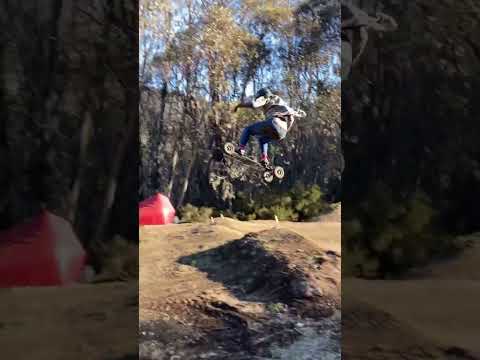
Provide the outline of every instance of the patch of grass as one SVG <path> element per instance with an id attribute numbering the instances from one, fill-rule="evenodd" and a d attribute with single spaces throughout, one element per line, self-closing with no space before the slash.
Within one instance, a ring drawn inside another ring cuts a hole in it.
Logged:
<path id="1" fill-rule="evenodd" d="M 138 245 L 128 241 L 124 238 L 118 235 L 116 235 L 111 242 L 107 244 L 106 248 L 101 251 L 102 255 L 100 257 L 100 274 L 98 275 L 98 279 L 108 279 L 117 280 L 138 279 L 139 271 L 138 272 L 139 266 Z"/>
<path id="2" fill-rule="evenodd" d="M 182 222 L 191 222 L 189 223 L 198 222 L 207 222 L 213 214 L 214 210 L 208 207 L 197 207 L 191 204 L 188 204 L 180 209 L 180 218 Z"/>
<path id="3" fill-rule="evenodd" d="M 281 303 L 269 303 L 266 307 L 269 312 L 277 314 L 277 313 L 281 313 L 285 311 L 285 305 Z"/>

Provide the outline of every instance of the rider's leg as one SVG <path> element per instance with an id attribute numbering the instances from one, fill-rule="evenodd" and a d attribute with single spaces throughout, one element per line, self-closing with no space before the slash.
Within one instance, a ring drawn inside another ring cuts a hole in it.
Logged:
<path id="1" fill-rule="evenodd" d="M 242 132 L 240 139 L 238 148 L 237 148 L 236 152 L 242 156 L 245 154 L 245 148 L 250 138 L 251 134 L 250 126 L 246 126 Z"/>
<path id="2" fill-rule="evenodd" d="M 242 133 L 240 140 L 238 153 L 243 154 L 246 146 L 251 136 L 257 136 L 262 145 L 261 146 L 261 153 L 266 155 L 268 148 L 268 142 L 269 142 L 278 138 L 278 133 L 273 125 L 272 121 L 273 120 L 269 119 L 267 120 L 255 123 L 245 128 Z"/>
<path id="3" fill-rule="evenodd" d="M 249 141 L 251 136 L 255 136 L 257 134 L 258 130 L 258 123 L 254 123 L 254 124 L 248 126 L 244 128 L 241 135 L 239 143 L 239 147 L 236 152 L 243 156 L 245 153 L 245 148 Z"/>
<path id="4" fill-rule="evenodd" d="M 274 140 L 271 137 L 267 136 L 262 136 L 258 138 L 259 142 L 260 150 L 261 153 L 260 162 L 263 166 L 268 167 L 269 165 L 268 151 L 269 143 Z"/>
<path id="5" fill-rule="evenodd" d="M 261 159 L 268 159 L 268 146 L 270 141 L 272 141 L 272 139 L 268 137 L 263 136 L 258 139 L 259 143 L 260 151 L 261 155 Z"/>
<path id="6" fill-rule="evenodd" d="M 273 128 L 272 121 L 270 120 L 267 120 L 263 121 L 257 122 L 248 126 L 244 129 L 240 138 L 240 145 L 246 146 L 251 136 L 261 136 L 268 135 L 268 133 L 276 130 Z"/>
<path id="7" fill-rule="evenodd" d="M 254 124 L 244 128 L 241 135 L 239 144 L 241 148 L 245 148 L 250 138 L 251 135 L 252 137 L 253 128 Z"/>

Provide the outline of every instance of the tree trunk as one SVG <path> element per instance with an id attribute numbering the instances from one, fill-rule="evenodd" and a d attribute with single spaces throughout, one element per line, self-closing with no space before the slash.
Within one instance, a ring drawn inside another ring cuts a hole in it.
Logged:
<path id="1" fill-rule="evenodd" d="M 127 127 L 124 132 L 116 151 L 116 155 L 108 177 L 107 188 L 104 195 L 103 204 L 101 208 L 97 227 L 93 239 L 92 247 L 99 246 L 102 242 L 110 217 L 111 212 L 115 199 L 117 187 L 117 178 L 125 157 L 126 151 L 128 146 L 133 139 L 136 132 L 138 105 L 137 99 L 130 94 L 127 94 Z"/>
<path id="2" fill-rule="evenodd" d="M 78 160 L 78 169 L 76 177 L 71 191 L 69 200 L 68 219 L 71 223 L 75 223 L 75 221 L 79 198 L 83 182 L 85 172 L 86 168 L 87 150 L 92 138 L 93 131 L 93 123 L 92 116 L 88 110 L 85 115 L 85 119 L 82 125 L 80 139 L 80 144 Z"/>
<path id="3" fill-rule="evenodd" d="M 156 124 L 158 138 L 159 137 L 161 136 L 163 131 L 164 117 L 165 110 L 168 93 L 168 85 L 166 81 L 163 84 L 161 92 L 161 105 L 159 115 L 159 119 L 158 117 Z M 158 142 L 159 144 L 159 138 L 158 140 L 157 138 Z"/>
<path id="4" fill-rule="evenodd" d="M 174 154 L 173 156 L 171 169 L 170 178 L 166 191 L 168 199 L 169 198 L 170 198 L 172 194 L 173 186 L 175 180 L 176 174 L 176 166 L 178 161 L 178 157 L 177 142 L 176 141 L 175 146 Z"/>
<path id="5" fill-rule="evenodd" d="M 193 167 L 196 161 L 197 155 L 197 149 L 195 149 L 193 153 L 191 162 L 190 162 L 186 171 L 185 179 L 177 204 L 177 208 L 181 208 L 183 205 L 184 200 L 189 186 L 190 180 L 191 175 Z"/>

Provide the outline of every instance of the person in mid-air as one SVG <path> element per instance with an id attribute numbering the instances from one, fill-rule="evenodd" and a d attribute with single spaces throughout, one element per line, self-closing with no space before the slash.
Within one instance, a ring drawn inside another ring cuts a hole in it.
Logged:
<path id="1" fill-rule="evenodd" d="M 342 16 L 341 27 L 341 79 L 345 80 L 349 77 L 351 69 L 357 64 L 366 47 L 369 36 L 368 31 L 372 30 L 379 33 L 395 31 L 398 27 L 397 22 L 390 16 L 379 11 L 373 16 L 368 15 L 366 12 L 353 5 L 350 1 L 345 0 L 341 2 L 341 12 Z M 356 55 L 354 56 L 354 45 L 355 34 L 359 34 L 359 43 L 356 47 Z"/>
<path id="2" fill-rule="evenodd" d="M 238 104 L 234 109 L 234 113 L 240 108 L 244 108 L 261 109 L 265 116 L 265 120 L 247 126 L 243 131 L 240 138 L 239 145 L 236 151 L 239 155 L 244 156 L 246 148 L 251 136 L 257 137 L 259 142 L 261 154 L 260 163 L 267 168 L 271 167 L 268 156 L 268 147 L 270 142 L 275 141 L 283 140 L 295 121 L 295 117 L 304 117 L 305 113 L 301 110 L 295 110 L 288 106 L 285 101 L 268 88 L 261 88 L 255 95 L 253 100 Z"/>

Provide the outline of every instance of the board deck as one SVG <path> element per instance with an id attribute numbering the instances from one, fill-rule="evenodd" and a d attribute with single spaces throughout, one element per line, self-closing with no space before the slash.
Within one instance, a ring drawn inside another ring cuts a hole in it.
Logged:
<path id="1" fill-rule="evenodd" d="M 225 155 L 231 158 L 238 160 L 242 162 L 250 165 L 255 166 L 261 169 L 265 169 L 259 162 L 249 157 L 243 156 L 241 156 L 237 154 L 236 153 L 232 154 L 225 153 Z"/>
<path id="2" fill-rule="evenodd" d="M 275 178 L 279 179 L 283 179 L 284 175 L 284 171 L 282 167 L 278 166 L 275 167 L 273 166 L 267 168 L 258 161 L 252 158 L 245 156 L 243 156 L 235 152 L 234 144 L 230 143 L 225 143 L 223 147 L 223 160 L 226 157 L 237 160 L 244 164 L 255 168 L 262 171 L 263 175 L 263 180 L 268 183 L 271 183 Z"/>

